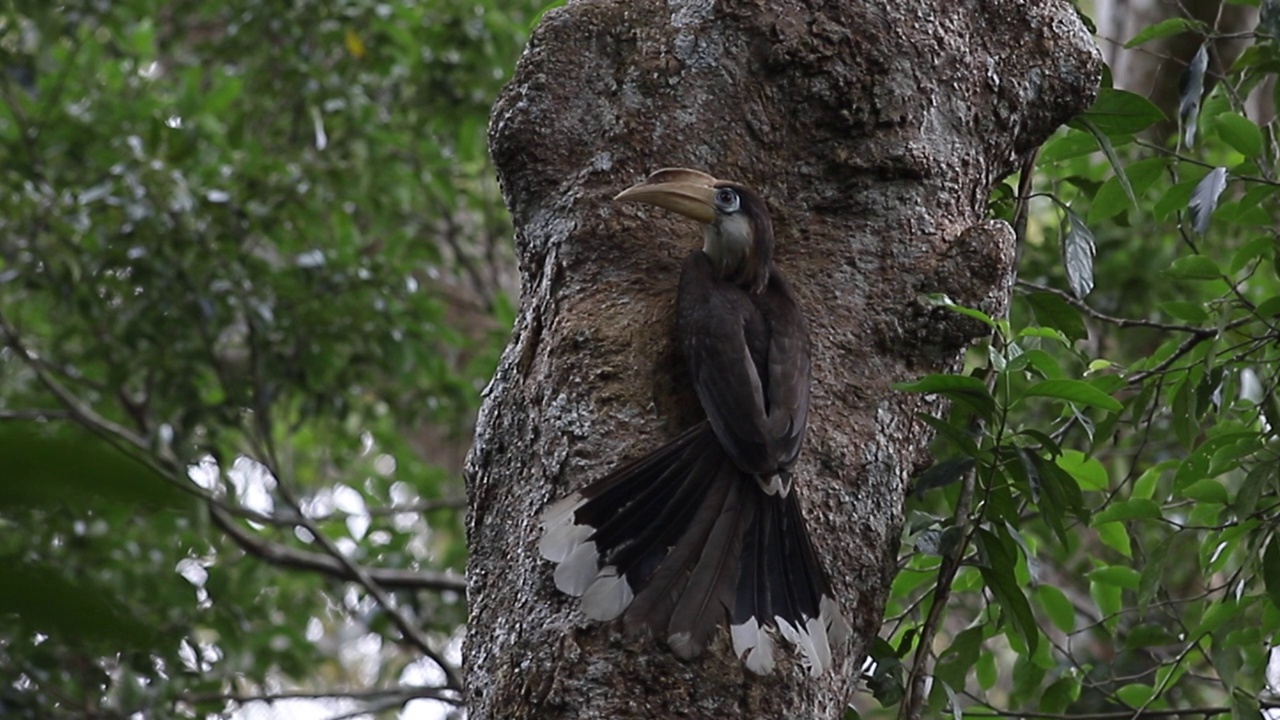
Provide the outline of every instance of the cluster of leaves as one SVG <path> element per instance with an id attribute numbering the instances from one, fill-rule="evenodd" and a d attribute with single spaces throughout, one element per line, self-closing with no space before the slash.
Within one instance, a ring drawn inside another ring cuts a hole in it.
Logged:
<path id="1" fill-rule="evenodd" d="M 0 504 L 0 715 L 66 717 L 221 713 L 229 696 L 251 696 L 279 682 L 326 682 L 346 690 L 398 683 L 427 643 L 439 657 L 464 618 L 458 577 L 465 551 L 458 512 L 461 487 L 440 449 L 456 457 L 510 321 L 509 227 L 484 150 L 489 104 L 511 69 L 540 2 L 326 2 L 82 0 L 0 9 L 0 457 L 6 457 Z M 365 658 L 346 658 L 339 634 L 385 636 Z M 453 669 L 443 658 L 417 674 L 421 685 L 447 686 Z M 415 641 L 404 624 L 431 630 Z"/>
<path id="2" fill-rule="evenodd" d="M 1134 46 L 1174 33 L 1199 32 L 1206 42 L 1184 73 L 1178 117 L 1169 119 L 1141 96 L 1105 85 L 1094 107 L 1044 145 L 1035 170 L 1036 194 L 1000 187 L 992 203 L 998 215 L 1013 218 L 1019 203 L 1030 203 L 1032 221 L 1022 230 L 1018 288 L 1007 319 L 958 309 L 991 325 L 992 337 L 963 374 L 930 376 L 902 386 L 902 391 L 941 394 L 954 401 L 947 419 L 921 418 L 937 431 L 939 462 L 917 480 L 904 547 L 870 684 L 880 701 L 912 717 L 1137 717 L 1149 712 L 1252 718 L 1276 703 L 1277 689 L 1267 684 L 1269 654 L 1280 625 L 1280 279 L 1276 264 L 1280 245 L 1280 123 L 1275 118 L 1280 95 L 1269 89 L 1280 69 L 1280 7 L 1270 2 L 1252 44 L 1219 78 L 1206 74 L 1216 34 L 1203 23 L 1179 18 L 1155 25 L 1133 39 Z"/>

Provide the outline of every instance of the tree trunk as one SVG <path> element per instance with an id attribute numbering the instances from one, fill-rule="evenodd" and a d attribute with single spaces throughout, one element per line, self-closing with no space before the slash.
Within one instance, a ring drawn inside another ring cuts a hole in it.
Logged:
<path id="1" fill-rule="evenodd" d="M 572 3 L 545 16 L 493 112 L 490 144 L 516 230 L 524 290 L 512 338 L 486 396 L 468 466 L 470 622 L 465 657 L 470 718 L 837 718 L 855 690 L 865 652 L 878 631 L 895 564 L 908 479 L 928 462 L 929 431 L 915 414 L 941 412 L 938 399 L 897 393 L 891 383 L 958 368 L 965 348 L 986 326 L 922 300 L 935 292 L 996 315 L 1005 310 L 1011 290 L 1014 238 L 1006 223 L 984 220 L 989 190 L 1060 124 L 1089 104 L 1101 75 L 1097 51 L 1069 3 L 1055 0 L 922 0 L 900 3 L 604 0 Z M 552 583 L 552 566 L 538 556 L 539 517 L 546 504 L 665 441 L 701 417 L 672 342 L 676 285 L 682 258 L 701 243 L 701 229 L 662 211 L 611 203 L 612 195 L 663 166 L 688 166 L 757 187 L 773 208 L 779 266 L 791 278 L 812 329 L 814 382 L 808 439 L 795 477 L 814 536 L 854 630 L 854 641 L 837 652 L 836 670 L 813 680 L 795 662 L 767 679 L 747 674 L 728 648 L 727 631 L 703 657 L 684 663 L 655 641 L 629 638 L 616 623 L 589 623 Z"/>

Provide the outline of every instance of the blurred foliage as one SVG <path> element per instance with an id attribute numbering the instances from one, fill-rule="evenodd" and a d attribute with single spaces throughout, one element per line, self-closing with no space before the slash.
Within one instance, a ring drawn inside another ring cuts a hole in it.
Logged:
<path id="1" fill-rule="evenodd" d="M 0 540 L 0 715 L 13 718 L 229 715 L 246 699 L 291 691 L 342 694 L 372 710 L 394 710 L 415 697 L 450 697 L 447 677 L 394 622 L 424 628 L 427 647 L 453 665 L 465 609 L 455 586 L 464 560 L 456 456 L 511 319 L 509 229 L 484 151 L 487 110 L 544 3 L 207 0 L 24 2 L 0 6 Z M 861 707 L 865 717 L 898 712 L 903 702 L 928 716 L 989 717 L 1037 712 L 1081 717 L 1175 711 L 1246 718 L 1275 703 L 1264 672 L 1280 618 L 1280 402 L 1280 283 L 1276 262 L 1280 208 L 1274 80 L 1280 66 L 1276 4 L 1267 0 L 1251 46 L 1223 78 L 1189 70 L 1177 135 L 1145 136 L 1164 115 L 1141 97 L 1113 89 L 1042 148 L 1029 196 L 1010 181 L 992 195 L 995 216 L 1024 219 L 1018 287 L 1007 319 L 959 309 L 992 325 L 992 338 L 958 375 L 925 377 L 901 388 L 955 398 L 951 417 L 936 420 L 938 464 L 917 480 L 897 578 L 868 686 L 889 710 Z M 340 559 L 410 578 L 382 595 L 342 571 Z M 1183 19 L 1144 30 L 1135 45 L 1172 33 L 1215 34 L 1207 24 Z M 913 668 L 928 670 L 933 682 L 912 685 Z M 1262 111 L 1244 100 L 1261 87 Z"/>
<path id="2" fill-rule="evenodd" d="M 0 713 L 6 717 L 203 716 L 236 708 L 223 697 L 299 687 L 336 692 L 441 683 L 438 668 L 407 646 L 365 586 L 252 558 L 210 522 L 209 506 L 262 546 L 332 556 L 297 519 L 301 511 L 341 554 L 366 567 L 461 574 L 464 555 L 457 471 L 479 396 L 504 342 L 515 282 L 507 219 L 485 153 L 489 103 L 507 78 L 542 2 L 222 1 L 76 0 L 52 3 L 18 0 L 0 5 L 0 453 Z M 403 589 L 392 594 L 393 605 L 455 662 L 463 599 L 456 591 Z M 351 653 L 357 637 L 373 651 Z"/>
<path id="3" fill-rule="evenodd" d="M 1028 193 L 1012 179 L 993 192 L 992 212 L 1012 222 L 1023 215 L 1017 288 L 1007 319 L 958 308 L 992 326 L 992 340 L 972 353 L 963 374 L 924 377 L 900 389 L 946 395 L 956 401 L 948 419 L 924 419 L 937 429 L 936 465 L 920 477 L 909 505 L 904 550 L 868 685 L 882 705 L 863 703 L 847 717 L 891 717 L 908 708 L 930 717 L 1258 717 L 1280 697 L 1268 678 L 1268 665 L 1280 624 L 1280 274 L 1279 96 L 1273 84 L 1280 69 L 1279 5 L 1268 0 L 1250 46 L 1223 76 L 1205 75 L 1215 29 L 1188 18 L 1164 21 L 1137 34 L 1131 46 L 1176 33 L 1201 33 L 1204 50 L 1183 72 L 1180 131 L 1165 138 L 1149 128 L 1165 120 L 1160 110 L 1139 95 L 1112 88 L 1108 78 L 1095 105 L 1042 146 Z M 932 681 L 913 686 L 912 678 L 924 671 Z"/>

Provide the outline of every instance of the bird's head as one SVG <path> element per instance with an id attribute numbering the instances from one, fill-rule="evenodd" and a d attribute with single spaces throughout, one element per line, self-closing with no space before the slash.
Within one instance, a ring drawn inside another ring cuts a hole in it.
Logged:
<path id="1" fill-rule="evenodd" d="M 614 199 L 652 204 L 674 211 L 703 223 L 705 239 L 703 251 L 710 259 L 721 278 L 741 285 L 754 292 L 761 292 L 767 284 L 772 263 L 773 230 L 767 205 L 763 198 L 753 190 L 741 184 L 718 179 L 699 171 L 681 168 L 668 168 L 653 172 L 646 180 L 619 193 Z"/>

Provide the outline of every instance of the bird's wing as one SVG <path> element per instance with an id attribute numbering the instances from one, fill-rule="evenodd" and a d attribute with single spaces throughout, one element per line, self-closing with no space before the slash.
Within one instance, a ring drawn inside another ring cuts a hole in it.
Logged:
<path id="1" fill-rule="evenodd" d="M 807 422 L 811 373 L 807 324 L 785 280 L 776 271 L 767 290 L 756 298 L 754 303 L 761 312 L 770 330 L 767 363 L 767 381 L 765 387 L 765 400 L 768 416 L 767 436 L 770 440 L 772 453 L 781 466 L 787 466 L 794 462 L 800 451 Z"/>
<path id="2" fill-rule="evenodd" d="M 716 280 L 704 255 L 696 251 L 685 265 L 678 302 L 679 333 L 697 395 L 721 443 L 742 470 L 755 474 L 771 473 L 793 462 L 798 452 L 807 414 L 809 370 L 807 334 L 803 320 L 788 293 L 770 290 L 755 299 L 737 286 Z"/>

